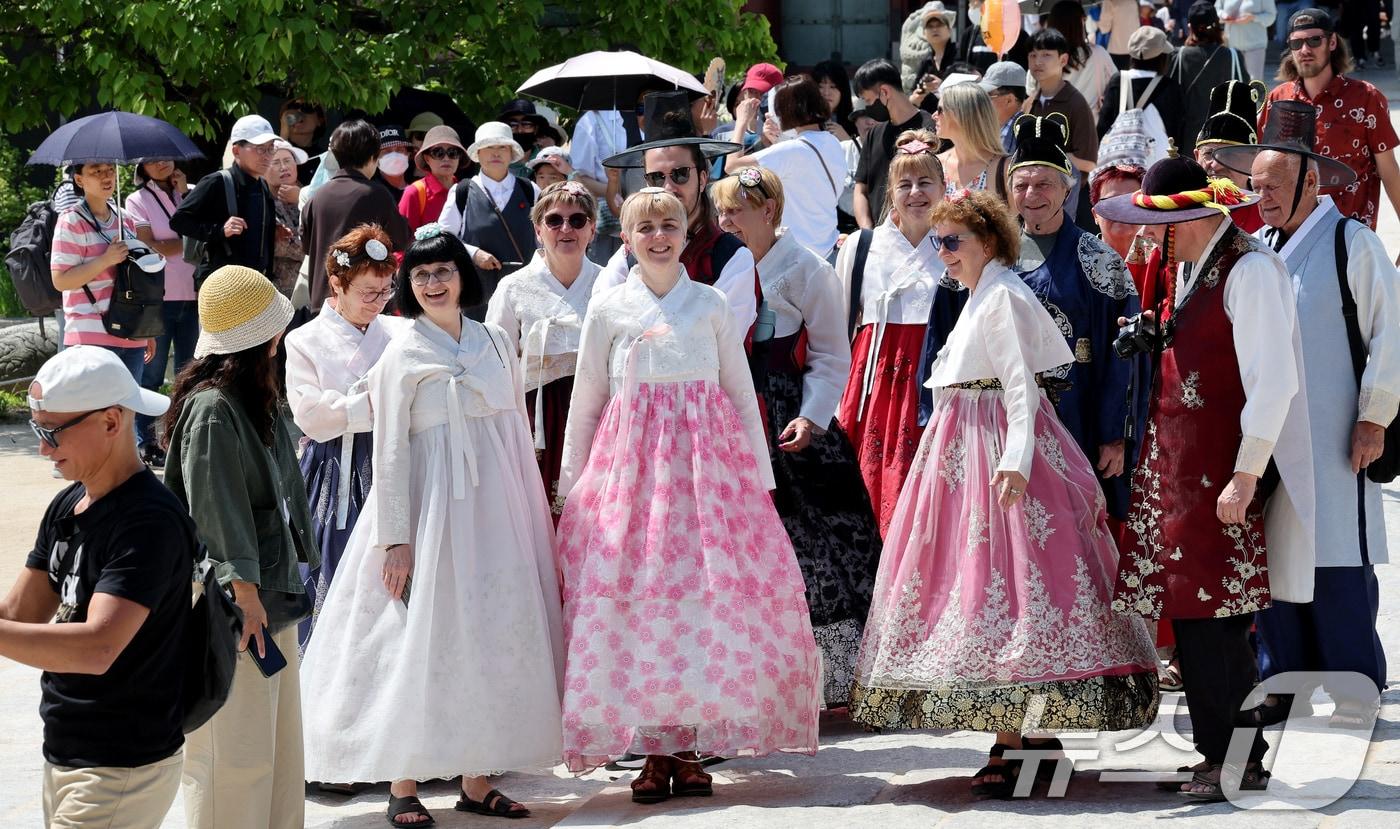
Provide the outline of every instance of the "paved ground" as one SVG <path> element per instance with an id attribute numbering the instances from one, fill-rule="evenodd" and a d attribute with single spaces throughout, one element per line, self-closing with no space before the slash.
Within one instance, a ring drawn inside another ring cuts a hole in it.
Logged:
<path id="1" fill-rule="evenodd" d="M 1369 744 L 1330 736 L 1326 729 L 1302 728 L 1270 735 L 1276 754 L 1274 791 L 1294 792 L 1305 783 L 1330 782 L 1345 797 L 1310 810 L 1242 811 L 1228 804 L 1195 806 L 1142 782 L 1116 782 L 1100 777 L 1099 771 L 1169 771 L 1189 761 L 1189 727 L 1179 695 L 1164 695 L 1162 718 L 1148 733 L 1066 741 L 1078 760 L 1065 797 L 1049 798 L 1042 783 L 1030 799 L 1010 802 L 975 801 L 968 792 L 968 776 L 984 762 L 990 736 L 967 732 L 944 734 L 868 734 L 852 726 L 840 714 L 823 719 L 821 749 L 815 757 L 794 756 L 730 762 L 715 768 L 716 794 L 711 800 L 675 801 L 651 808 L 632 805 L 625 783 L 602 771 L 578 779 L 561 771 L 504 775 L 497 785 L 533 808 L 533 818 L 510 823 L 518 829 L 627 826 L 695 829 L 736 826 L 778 829 L 1015 826 L 1154 825 L 1306 827 L 1400 827 L 1400 691 L 1390 691 Z M 0 827 L 40 825 L 41 726 L 37 714 L 38 672 L 0 660 Z M 24 560 L 45 504 L 62 486 L 34 452 L 34 439 L 23 426 L 0 426 L 0 589 L 6 589 Z M 351 799 L 308 793 L 307 827 L 382 827 L 386 790 L 382 785 Z M 1400 654 L 1400 570 L 1381 566 L 1381 633 L 1390 654 Z M 422 798 L 444 827 L 501 827 L 499 820 L 454 813 L 452 784 L 425 785 Z M 1385 492 L 1391 549 L 1400 551 L 1400 487 Z M 1400 219 L 1386 206 L 1379 227 L 1389 249 L 1400 251 Z M 1362 75 L 1381 86 L 1397 110 L 1400 106 L 1400 81 L 1388 73 Z M 185 826 L 178 802 L 164 827 Z M 1345 780 L 1360 778 L 1348 791 Z"/>

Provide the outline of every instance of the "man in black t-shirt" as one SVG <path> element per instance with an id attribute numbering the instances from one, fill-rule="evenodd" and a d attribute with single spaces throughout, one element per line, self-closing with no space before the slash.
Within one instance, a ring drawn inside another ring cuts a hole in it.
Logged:
<path id="1" fill-rule="evenodd" d="M 25 569 L 0 605 L 0 656 L 42 669 L 40 714 L 44 724 L 44 826 L 158 827 L 172 802 L 180 784 L 183 737 L 184 628 L 192 603 L 192 569 L 197 548 L 194 525 L 176 497 L 141 462 L 130 436 L 135 413 L 158 417 L 168 408 L 168 398 L 140 388 L 116 356 L 97 346 L 76 346 L 59 353 L 42 367 L 29 389 L 32 428 L 39 440 L 39 450 L 71 484 L 49 505 Z"/>
<path id="2" fill-rule="evenodd" d="M 865 103 L 865 113 L 881 122 L 871 132 L 862 146 L 855 176 L 853 203 L 856 219 L 861 228 L 871 229 L 882 219 L 886 200 L 888 171 L 897 137 L 907 130 L 934 129 L 932 115 L 916 108 L 903 91 L 898 69 L 887 60 L 877 59 L 866 62 L 858 69 L 853 80 L 857 92 Z"/>

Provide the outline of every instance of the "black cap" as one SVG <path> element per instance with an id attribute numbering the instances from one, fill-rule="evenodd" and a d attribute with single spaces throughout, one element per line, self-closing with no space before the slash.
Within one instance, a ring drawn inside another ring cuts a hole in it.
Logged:
<path id="1" fill-rule="evenodd" d="M 528 120 L 534 122 L 537 128 L 545 126 L 549 123 L 544 117 L 539 115 L 535 106 L 530 100 L 521 98 L 512 100 L 504 106 L 497 117 L 497 121 L 508 122 L 510 116 L 526 116 Z"/>
<path id="2" fill-rule="evenodd" d="M 1187 16 L 1189 25 L 1195 28 L 1206 28 L 1219 25 L 1220 21 L 1213 2 L 1209 0 L 1196 0 L 1190 7 Z"/>
<path id="3" fill-rule="evenodd" d="M 396 144 L 410 144 L 405 132 L 401 126 L 392 124 L 382 126 L 379 131 L 379 136 L 381 147 Z"/>
<path id="4" fill-rule="evenodd" d="M 1316 8 L 1306 8 L 1292 14 L 1288 22 L 1288 33 L 1290 34 L 1296 31 L 1314 29 L 1320 29 L 1328 33 L 1336 32 L 1334 23 L 1330 14 L 1324 10 Z"/>
<path id="5" fill-rule="evenodd" d="M 1232 80 L 1212 88 L 1210 95 L 1210 112 L 1197 138 L 1197 145 L 1210 142 L 1240 145 L 1252 144 L 1257 140 L 1256 126 L 1258 114 L 1258 105 L 1263 99 L 1262 85 Z"/>

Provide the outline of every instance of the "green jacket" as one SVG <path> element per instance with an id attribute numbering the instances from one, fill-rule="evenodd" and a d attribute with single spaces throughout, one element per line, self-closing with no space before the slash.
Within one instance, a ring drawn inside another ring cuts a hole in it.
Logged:
<path id="1" fill-rule="evenodd" d="M 304 593 L 297 562 L 319 567 L 319 552 L 311 533 L 312 522 L 303 481 L 284 416 L 278 414 L 273 448 L 264 446 L 243 407 L 220 390 L 206 389 L 187 397 L 170 438 L 165 482 L 187 507 L 211 558 L 218 562 L 216 572 L 221 585 L 238 580 L 260 585 L 260 589 L 299 594 Z"/>

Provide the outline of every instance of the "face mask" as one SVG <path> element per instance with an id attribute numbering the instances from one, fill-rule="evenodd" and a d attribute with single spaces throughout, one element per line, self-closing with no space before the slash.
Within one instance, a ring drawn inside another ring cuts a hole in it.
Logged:
<path id="1" fill-rule="evenodd" d="M 885 104 L 877 99 L 876 101 L 867 105 L 864 111 L 867 115 L 877 121 L 886 122 L 890 120 L 890 114 Z"/>
<path id="2" fill-rule="evenodd" d="M 532 132 L 527 133 L 513 133 L 513 136 L 517 143 L 528 153 L 534 146 L 536 142 L 536 134 Z"/>
<path id="3" fill-rule="evenodd" d="M 379 167 L 386 175 L 397 176 L 403 175 L 407 170 L 409 166 L 409 160 L 406 154 L 398 152 L 393 152 L 382 156 L 379 160 Z"/>

